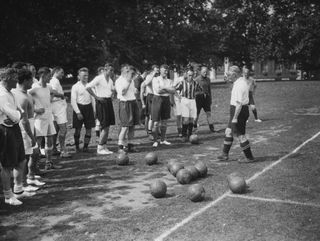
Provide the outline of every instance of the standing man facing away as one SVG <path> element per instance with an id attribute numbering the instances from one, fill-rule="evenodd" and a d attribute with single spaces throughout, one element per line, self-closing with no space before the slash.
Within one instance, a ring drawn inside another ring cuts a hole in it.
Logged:
<path id="1" fill-rule="evenodd" d="M 21 205 L 22 203 L 13 193 L 11 187 L 11 172 L 13 169 L 13 174 L 16 181 L 14 187 L 14 191 L 18 193 L 23 193 L 22 177 L 23 169 L 25 162 L 25 154 L 22 136 L 20 131 L 19 122 L 23 114 L 21 110 L 17 106 L 16 102 L 13 95 L 10 91 L 17 85 L 17 73 L 15 69 L 11 68 L 2 68 L 0 71 L 0 152 L 1 174 L 0 172 L 3 187 L 3 191 L 5 199 L 5 203 L 11 205 Z"/>
<path id="2" fill-rule="evenodd" d="M 32 72 L 28 70 L 23 69 L 18 71 L 18 84 L 16 89 L 11 89 L 17 103 L 24 112 L 20 121 L 19 125 L 21 130 L 24 146 L 27 165 L 27 172 L 24 171 L 24 181 L 25 179 L 25 173 L 27 173 L 27 184 L 33 184 L 38 186 L 42 186 L 46 183 L 42 182 L 35 178 L 36 165 L 39 157 L 39 150 L 34 133 L 34 104 L 32 96 L 27 92 L 31 87 L 33 83 L 33 77 Z M 37 190 L 30 186 L 25 186 L 25 191 L 33 191 Z"/>
<path id="3" fill-rule="evenodd" d="M 101 130 L 99 143 L 97 149 L 97 154 L 102 155 L 108 155 L 114 153 L 107 148 L 107 143 L 109 132 L 109 127 L 115 124 L 115 118 L 112 100 L 112 96 L 114 92 L 114 86 L 112 78 L 114 69 L 111 64 L 107 63 L 104 68 L 104 72 L 94 78 L 91 82 L 87 84 L 86 89 L 94 98 L 96 103 L 96 116 L 100 123 Z"/>
<path id="4" fill-rule="evenodd" d="M 173 102 L 172 96 L 176 90 L 173 85 L 173 81 L 167 77 L 168 73 L 168 66 L 164 64 L 160 68 L 160 76 L 153 78 L 152 83 L 153 90 L 154 96 L 152 102 L 152 119 L 154 123 L 154 130 L 153 132 L 154 136 L 154 140 L 153 147 L 157 147 L 159 145 L 158 140 L 159 126 L 161 135 L 160 144 L 171 145 L 171 143 L 166 140 L 167 120 L 170 119 L 171 105 L 171 101 Z"/>
<path id="5" fill-rule="evenodd" d="M 75 128 L 74 138 L 75 142 L 76 151 L 78 152 L 80 151 L 79 144 L 80 135 L 82 126 L 84 124 L 86 131 L 84 138 L 83 152 L 88 152 L 88 146 L 90 142 L 91 136 L 91 131 L 93 127 L 95 127 L 94 111 L 93 102 L 93 98 L 86 89 L 86 86 L 88 82 L 88 78 L 89 72 L 87 68 L 82 68 L 78 70 L 78 82 L 72 86 L 71 93 L 71 103 L 73 110 L 73 128 Z"/>
<path id="6" fill-rule="evenodd" d="M 250 76 L 250 71 L 248 68 L 244 67 L 243 70 L 243 77 L 246 78 L 247 82 L 248 82 L 250 87 L 249 92 L 249 105 L 254 115 L 255 121 L 256 122 L 262 122 L 262 120 L 258 118 L 257 110 L 255 105 L 254 96 L 257 85 L 255 79 Z"/>
<path id="7" fill-rule="evenodd" d="M 249 85 L 247 81 L 244 77 L 241 77 L 241 69 L 237 66 L 231 66 L 228 73 L 228 77 L 231 82 L 233 82 L 233 86 L 231 94 L 230 107 L 230 117 L 229 121 L 228 126 L 225 131 L 225 136 L 222 155 L 218 156 L 218 160 L 223 161 L 227 161 L 229 158 L 229 152 L 231 148 L 233 141 L 233 136 L 236 135 L 239 140 L 241 147 L 244 153 L 246 158 L 238 160 L 239 162 L 244 163 L 254 162 L 255 161 L 251 151 L 249 140 L 246 137 L 246 123 L 248 119 L 249 115 Z"/>
<path id="8" fill-rule="evenodd" d="M 146 100 L 144 104 L 145 109 L 145 113 L 146 117 L 145 123 L 147 131 L 147 133 L 149 136 L 149 138 L 153 140 L 152 131 L 153 125 L 153 121 L 151 116 L 152 112 L 152 107 L 153 93 L 152 82 L 153 78 L 157 77 L 159 73 L 159 67 L 156 65 L 154 65 L 153 64 L 151 73 L 147 75 L 145 80 L 142 84 L 142 89 L 146 94 Z"/>
<path id="9" fill-rule="evenodd" d="M 206 66 L 202 66 L 200 70 L 200 74 L 195 80 L 200 84 L 201 88 L 201 90 L 196 93 L 197 116 L 194 121 L 194 128 L 196 129 L 198 126 L 198 121 L 201 110 L 202 109 L 205 111 L 210 131 L 213 132 L 215 131 L 211 114 L 211 110 L 212 98 L 211 90 L 210 79 L 207 75 L 208 75 L 208 69 Z"/>
<path id="10" fill-rule="evenodd" d="M 60 82 L 61 81 L 64 75 L 64 70 L 60 67 L 56 67 L 52 70 L 53 76 L 50 81 L 50 84 L 51 88 L 57 92 L 52 99 L 52 110 L 54 118 L 54 120 L 56 124 L 57 135 L 54 136 L 53 144 L 54 152 L 56 149 L 56 138 L 58 137 L 60 148 L 61 154 L 60 152 L 60 157 L 64 158 L 68 158 L 72 156 L 67 152 L 65 144 L 65 142 L 67 131 L 67 104 L 64 95 L 63 89 Z"/>
<path id="11" fill-rule="evenodd" d="M 118 146 L 120 151 L 124 150 L 126 137 L 128 139 L 127 152 L 135 152 L 134 146 L 132 142 L 133 141 L 135 124 L 136 125 L 140 124 L 140 119 L 139 110 L 136 98 L 136 94 L 138 91 L 134 83 L 134 77 L 135 72 L 132 66 L 126 64 L 121 67 L 121 73 L 120 77 L 116 80 L 115 85 L 118 99 L 120 100 L 119 105 L 119 116 L 121 129 L 119 135 Z"/>

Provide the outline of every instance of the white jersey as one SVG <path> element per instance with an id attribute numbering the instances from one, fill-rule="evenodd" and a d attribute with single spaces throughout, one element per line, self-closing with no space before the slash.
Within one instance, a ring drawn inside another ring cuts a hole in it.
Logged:
<path id="1" fill-rule="evenodd" d="M 245 78 L 244 77 L 240 77 L 234 82 L 231 94 L 231 98 L 230 105 L 236 106 L 238 104 L 247 105 L 249 102 L 249 86 Z"/>

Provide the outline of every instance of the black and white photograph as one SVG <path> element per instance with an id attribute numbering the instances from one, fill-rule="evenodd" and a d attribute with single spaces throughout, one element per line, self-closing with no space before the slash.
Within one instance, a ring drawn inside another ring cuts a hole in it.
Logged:
<path id="1" fill-rule="evenodd" d="M 11 241 L 320 241 L 320 1 L 311 0 L 27 0 L 1 0 L 0 5 L 0 240 Z"/>

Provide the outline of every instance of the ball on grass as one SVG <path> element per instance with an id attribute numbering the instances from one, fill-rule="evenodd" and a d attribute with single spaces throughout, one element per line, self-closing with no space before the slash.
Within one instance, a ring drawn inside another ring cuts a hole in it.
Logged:
<path id="1" fill-rule="evenodd" d="M 204 199 L 205 195 L 205 190 L 201 184 L 193 184 L 195 185 L 191 185 L 188 189 L 188 197 L 191 201 L 196 202 L 202 201 Z"/>
<path id="2" fill-rule="evenodd" d="M 199 140 L 198 135 L 194 134 L 192 134 L 189 138 L 190 143 L 193 144 L 199 144 Z"/>
<path id="3" fill-rule="evenodd" d="M 156 153 L 154 152 L 150 152 L 148 153 L 147 153 L 145 157 L 145 161 L 147 165 L 153 165 L 157 163 L 158 159 L 158 157 Z"/>
<path id="4" fill-rule="evenodd" d="M 170 168 L 170 171 L 173 176 L 177 176 L 176 175 L 179 170 L 184 168 L 183 164 L 179 163 L 175 162 L 177 163 L 173 163 Z"/>
<path id="5" fill-rule="evenodd" d="M 129 163 L 129 157 L 125 152 L 121 152 L 121 154 L 120 152 L 116 161 L 117 164 L 121 166 L 128 165 Z"/>
<path id="6" fill-rule="evenodd" d="M 150 192 L 153 197 L 157 198 L 161 198 L 165 196 L 167 191 L 167 186 L 165 182 L 158 180 L 156 181 L 150 185 Z"/>
<path id="7" fill-rule="evenodd" d="M 199 172 L 194 166 L 188 166 L 184 168 L 190 172 L 192 176 L 192 180 L 193 180 L 197 179 L 200 173 Z"/>
<path id="8" fill-rule="evenodd" d="M 181 169 L 177 172 L 176 177 L 176 178 L 179 183 L 185 185 L 183 184 L 188 184 L 190 183 L 192 179 L 192 175 L 191 174 L 188 170 L 184 169 Z"/>
<path id="9" fill-rule="evenodd" d="M 228 181 L 228 185 L 231 191 L 236 194 L 241 194 L 246 192 L 247 186 L 246 182 L 244 178 L 240 176 L 231 176 L 229 175 Z"/>
<path id="10" fill-rule="evenodd" d="M 200 161 L 195 164 L 195 168 L 197 169 L 199 173 L 199 177 L 205 177 L 207 175 L 208 169 L 206 165 L 205 163 L 204 165 L 204 163 Z"/>

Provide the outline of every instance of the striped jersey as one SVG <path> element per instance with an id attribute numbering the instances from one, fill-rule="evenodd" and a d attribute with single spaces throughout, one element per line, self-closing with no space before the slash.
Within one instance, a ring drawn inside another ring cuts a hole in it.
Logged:
<path id="1" fill-rule="evenodd" d="M 202 91 L 202 89 L 199 83 L 193 80 L 190 82 L 186 81 L 188 80 L 183 79 L 180 84 L 176 89 L 181 91 L 181 96 L 190 99 L 194 99 L 197 91 Z"/>

